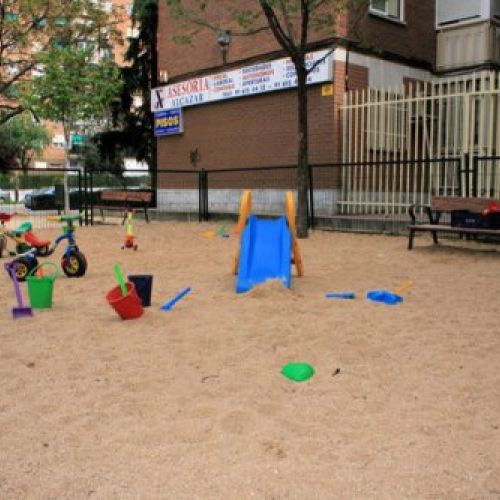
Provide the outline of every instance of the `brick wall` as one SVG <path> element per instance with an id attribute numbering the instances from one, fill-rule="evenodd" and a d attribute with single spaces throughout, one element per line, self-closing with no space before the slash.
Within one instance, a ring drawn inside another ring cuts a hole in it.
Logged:
<path id="1" fill-rule="evenodd" d="M 210 68 L 220 67 L 222 63 L 221 52 L 216 40 L 217 35 L 213 30 L 203 29 L 192 39 L 192 45 L 181 45 L 173 41 L 173 36 L 187 31 L 179 28 L 179 21 L 172 19 L 165 1 L 160 1 L 159 6 L 158 51 L 158 64 L 159 70 L 167 70 L 171 78 Z M 251 36 L 233 36 L 229 49 L 227 61 L 230 64 L 238 61 L 276 52 L 282 52 L 282 49 L 269 31 L 265 31 Z M 230 0 L 219 0 L 208 4 L 206 18 L 235 33 L 242 32 L 227 13 L 228 6 L 251 4 L 253 9 L 259 2 L 250 2 Z M 320 33 L 311 32 L 309 40 L 313 42 L 332 35 L 331 31 Z M 345 35 L 345 20 L 340 20 L 337 32 Z"/>
<path id="2" fill-rule="evenodd" d="M 367 14 L 361 21 L 357 29 L 362 47 L 376 53 L 385 52 L 420 63 L 434 66 L 436 46 L 435 19 L 435 0 L 405 0 L 405 23 L 397 23 L 372 15 Z M 166 2 L 159 2 L 158 55 L 159 69 L 168 71 L 170 78 L 221 66 L 222 60 L 219 46 L 216 41 L 216 32 L 203 28 L 192 40 L 192 45 L 180 45 L 173 41 L 173 35 L 184 32 L 179 27 L 179 21 L 171 19 Z M 282 51 L 270 32 L 263 32 L 253 36 L 233 36 L 230 46 L 227 60 L 229 64 L 236 64 L 241 60 Z M 220 0 L 209 3 L 207 18 L 234 32 L 239 29 L 227 14 L 227 5 L 235 5 L 235 0 Z M 345 36 L 347 32 L 346 19 L 340 18 L 335 32 L 340 36 Z M 315 42 L 335 34 L 331 31 L 311 34 L 310 41 Z M 239 0 L 240 5 L 247 3 L 243 0 Z"/>
<path id="3" fill-rule="evenodd" d="M 425 63 L 435 67 L 436 44 L 435 19 L 435 6 L 436 0 L 405 0 L 405 15 L 404 23 L 398 23 L 373 15 L 367 15 L 361 22 L 359 26 L 360 39 L 363 46 L 374 51 L 386 51 L 402 57 Z"/>
<path id="4" fill-rule="evenodd" d="M 198 148 L 201 160 L 197 165 L 201 168 L 227 168 L 284 165 L 294 165 L 297 161 L 297 91 L 290 90 L 190 107 L 183 109 L 184 131 L 182 135 L 159 138 L 157 142 L 158 148 L 158 169 L 172 168 L 192 169 L 189 159 L 190 150 Z M 333 131 L 333 97 L 322 97 L 320 84 L 309 89 L 309 101 L 310 161 L 316 163 L 332 161 L 334 148 L 331 140 Z"/>
<path id="5" fill-rule="evenodd" d="M 158 169 L 179 169 L 194 170 L 190 160 L 190 151 L 197 148 L 201 157 L 197 167 L 206 169 L 290 165 L 295 165 L 297 161 L 297 91 L 290 90 L 183 108 L 184 134 L 158 138 Z M 323 163 L 340 162 L 342 158 L 342 122 L 341 109 L 345 87 L 346 64 L 336 61 L 334 68 L 334 96 L 322 96 L 321 85 L 309 87 L 309 158 L 311 163 Z M 348 89 L 366 88 L 368 80 L 368 69 L 349 63 L 349 78 Z"/>
<path id="6" fill-rule="evenodd" d="M 260 166 L 295 165 L 297 160 L 297 100 L 295 91 L 290 90 L 184 108 L 184 134 L 177 136 L 158 138 L 158 169 L 194 169 L 189 160 L 191 150 L 198 148 L 201 158 L 198 168 L 231 168 Z M 406 0 L 406 27 L 368 15 L 362 25 L 367 39 L 377 43 L 377 48 L 398 54 L 402 57 L 414 55 L 417 46 L 420 60 L 430 62 L 434 57 L 434 0 Z M 346 87 L 346 64 L 335 62 L 334 96 L 322 97 L 320 84 L 309 88 L 309 163 L 323 163 L 340 162 L 342 158 L 342 125 L 341 108 Z M 175 23 L 168 14 L 165 3 L 161 2 L 159 17 L 159 70 L 167 69 L 171 78 L 221 66 L 221 56 L 214 31 L 203 31 L 195 37 L 193 46 L 180 46 L 172 41 Z M 252 37 L 233 37 L 229 52 L 228 63 L 235 62 L 280 50 L 271 34 L 263 33 Z M 347 89 L 365 88 L 368 83 L 368 69 L 349 63 Z M 220 25 L 225 26 L 225 1 L 212 3 L 210 15 L 220 17 Z"/>

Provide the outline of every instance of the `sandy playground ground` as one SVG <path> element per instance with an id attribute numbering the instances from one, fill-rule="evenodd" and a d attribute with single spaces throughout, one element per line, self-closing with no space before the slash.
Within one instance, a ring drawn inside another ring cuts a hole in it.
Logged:
<path id="1" fill-rule="evenodd" d="M 405 238 L 314 231 L 301 245 L 306 275 L 293 280 L 291 291 L 272 283 L 241 296 L 234 293 L 235 279 L 229 272 L 238 239 L 206 238 L 202 233 L 219 225 L 175 222 L 137 223 L 139 252 L 120 250 L 124 228 L 114 225 L 77 229 L 77 238 L 90 263 L 87 275 L 81 279 L 60 278 L 56 283 L 53 310 L 37 311 L 34 319 L 11 320 L 10 309 L 14 303 L 13 287 L 2 270 L 0 280 L 0 498 L 201 499 L 500 498 L 500 247 L 453 241 L 433 248 L 429 234 L 417 239 L 415 251 L 407 252 Z M 120 262 L 125 272 L 154 274 L 153 305 L 140 320 L 122 322 L 103 298 L 114 285 L 113 263 Z M 401 306 L 391 307 L 363 299 L 367 289 L 395 288 L 408 279 L 414 280 Z M 291 382 L 279 373 L 288 361 L 308 361 L 316 370 L 315 376 L 305 383 Z M 166 300 L 188 285 L 194 290 L 169 313 L 158 310 Z M 357 291 L 357 300 L 326 300 L 324 292 Z M 56 230 L 39 230 L 39 235 L 53 237 Z"/>

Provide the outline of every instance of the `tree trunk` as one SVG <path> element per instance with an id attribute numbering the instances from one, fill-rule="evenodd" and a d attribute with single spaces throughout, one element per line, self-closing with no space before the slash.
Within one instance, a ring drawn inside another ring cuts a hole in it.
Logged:
<path id="1" fill-rule="evenodd" d="M 308 124 L 307 101 L 307 74 L 303 63 L 296 66 L 298 89 L 298 137 L 299 141 L 298 158 L 297 183 L 298 196 L 297 213 L 297 234 L 298 238 L 307 238 L 308 234 L 308 200 L 309 178 L 308 155 Z"/>
<path id="2" fill-rule="evenodd" d="M 68 170 L 70 167 L 70 129 L 69 125 L 65 124 L 63 126 L 65 142 L 64 149 L 64 159 L 65 165 L 63 181 L 64 191 L 64 213 L 68 214 L 70 210 L 70 204 L 68 182 Z"/>

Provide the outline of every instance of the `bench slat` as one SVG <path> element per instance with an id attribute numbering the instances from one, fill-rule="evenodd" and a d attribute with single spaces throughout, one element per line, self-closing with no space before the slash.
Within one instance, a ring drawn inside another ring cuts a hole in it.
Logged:
<path id="1" fill-rule="evenodd" d="M 128 210 L 141 208 L 144 210 L 146 221 L 149 222 L 148 211 L 148 206 L 152 200 L 152 191 L 102 191 L 100 198 L 101 202 L 107 202 L 94 205 L 94 208 L 99 209 L 104 221 L 104 210 L 118 210 L 124 212 Z"/>
<path id="2" fill-rule="evenodd" d="M 500 204 L 500 199 L 484 198 L 474 198 L 452 197 L 432 197 L 432 209 L 436 211 L 445 212 L 450 212 L 456 210 L 467 210 L 473 212 L 479 213 L 488 208 L 490 203 L 493 202 Z"/>
<path id="3" fill-rule="evenodd" d="M 408 226 L 409 229 L 416 231 L 437 231 L 458 233 L 469 234 L 481 234 L 496 235 L 500 236 L 500 229 L 493 229 L 471 228 L 460 227 L 448 225 L 440 224 L 413 224 Z"/>
<path id="4" fill-rule="evenodd" d="M 102 191 L 101 194 L 101 200 L 106 201 L 124 201 L 126 200 L 127 192 L 123 191 Z"/>
<path id="5" fill-rule="evenodd" d="M 147 203 L 151 202 L 152 194 L 151 192 L 127 192 L 126 195 L 126 201 L 144 202 Z"/>

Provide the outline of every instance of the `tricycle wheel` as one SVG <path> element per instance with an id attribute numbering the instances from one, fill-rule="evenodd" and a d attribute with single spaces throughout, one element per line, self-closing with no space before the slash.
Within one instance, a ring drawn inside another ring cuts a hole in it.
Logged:
<path id="1" fill-rule="evenodd" d="M 71 252 L 68 258 L 65 254 L 61 261 L 61 266 L 66 276 L 71 277 L 80 277 L 84 275 L 86 271 L 87 267 L 87 262 L 85 257 L 83 253 L 79 252 Z"/>
<path id="2" fill-rule="evenodd" d="M 2 235 L 0 237 L 0 259 L 3 255 L 3 253 L 6 248 L 7 244 L 6 236 Z"/>
<path id="3" fill-rule="evenodd" d="M 38 264 L 37 258 L 30 258 L 22 257 L 18 259 L 12 264 L 15 266 L 17 280 L 21 282 L 26 280 L 26 278 L 33 268 L 34 269 Z"/>

